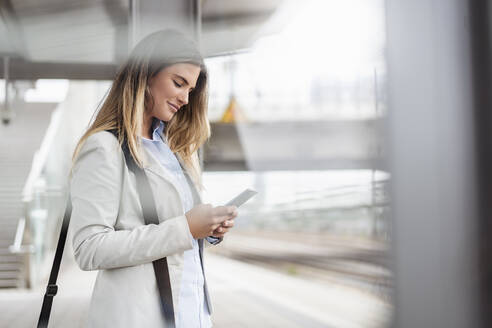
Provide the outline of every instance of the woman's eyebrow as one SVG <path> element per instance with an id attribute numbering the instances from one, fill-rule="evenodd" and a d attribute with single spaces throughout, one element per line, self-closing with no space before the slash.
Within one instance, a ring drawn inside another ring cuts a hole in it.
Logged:
<path id="1" fill-rule="evenodd" d="M 174 74 L 175 76 L 183 80 L 185 84 L 189 85 L 189 83 L 184 77 L 177 74 Z M 192 88 L 194 88 L 193 86 Z"/>

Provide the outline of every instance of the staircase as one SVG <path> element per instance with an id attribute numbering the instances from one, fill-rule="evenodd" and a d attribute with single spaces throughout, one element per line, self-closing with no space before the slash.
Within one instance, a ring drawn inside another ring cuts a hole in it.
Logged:
<path id="1" fill-rule="evenodd" d="M 14 105 L 15 117 L 11 120 L 9 125 L 0 125 L 0 288 L 11 287 L 25 287 L 24 272 L 26 268 L 24 264 L 24 255 L 12 253 L 9 248 L 14 242 L 19 219 L 24 216 L 24 206 L 22 202 L 22 192 L 30 171 L 34 154 L 39 148 L 46 130 L 50 122 L 51 114 L 57 104 L 51 103 L 23 103 Z"/>

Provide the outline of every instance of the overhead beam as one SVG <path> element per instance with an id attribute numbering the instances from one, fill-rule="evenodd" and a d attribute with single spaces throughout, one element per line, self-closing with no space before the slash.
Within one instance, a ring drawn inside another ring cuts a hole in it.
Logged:
<path id="1" fill-rule="evenodd" d="M 262 23 L 266 21 L 276 10 L 272 10 L 270 11 L 261 11 L 253 13 L 240 13 L 228 15 L 226 16 L 218 14 L 211 14 L 202 16 L 202 21 L 204 25 L 217 25 L 221 26 L 226 25 L 226 26 L 241 25 L 247 24 L 248 25 L 255 23 Z"/>
<path id="2" fill-rule="evenodd" d="M 242 170 L 246 169 L 256 171 L 295 170 L 357 169 L 371 169 L 386 170 L 387 166 L 383 160 L 382 146 L 383 142 L 380 130 L 383 122 L 378 119 L 369 119 L 365 120 L 329 121 L 264 122 L 246 123 L 211 123 L 212 134 L 210 139 L 204 147 L 204 156 L 205 170 Z"/>
<path id="3" fill-rule="evenodd" d="M 9 80 L 24 80 L 47 79 L 63 79 L 86 80 L 111 80 L 114 78 L 117 71 L 117 64 L 96 64 L 62 63 L 40 62 L 33 62 L 27 61 L 17 58 L 11 58 L 9 65 Z M 3 79 L 5 75 L 4 68 L 0 66 L 0 75 Z"/>

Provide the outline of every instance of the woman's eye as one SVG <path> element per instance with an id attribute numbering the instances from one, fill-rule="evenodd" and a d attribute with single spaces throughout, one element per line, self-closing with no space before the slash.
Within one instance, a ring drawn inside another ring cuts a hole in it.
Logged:
<path id="1" fill-rule="evenodd" d="M 183 86 L 177 83 L 177 82 L 173 80 L 174 83 L 176 87 L 180 87 Z"/>

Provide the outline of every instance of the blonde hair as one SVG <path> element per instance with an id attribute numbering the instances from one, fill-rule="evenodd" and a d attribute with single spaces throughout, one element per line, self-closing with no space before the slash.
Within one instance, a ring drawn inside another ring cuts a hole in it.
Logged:
<path id="1" fill-rule="evenodd" d="M 139 136 L 143 135 L 142 130 L 144 111 L 150 110 L 153 99 L 148 86 L 149 80 L 166 67 L 178 63 L 191 63 L 200 67 L 200 71 L 195 88 L 190 92 L 188 104 L 178 111 L 166 125 L 165 133 L 170 149 L 181 157 L 195 184 L 201 189 L 201 171 L 198 159 L 197 152 L 210 136 L 210 128 L 207 116 L 207 86 L 208 74 L 202 58 L 195 43 L 183 34 L 174 30 L 163 30 L 151 34 L 138 43 L 130 55 L 128 60 L 120 67 L 106 98 L 100 107 L 95 118 L 77 144 L 72 159 L 72 164 L 76 162 L 78 153 L 88 137 L 100 131 L 113 130 L 117 132 L 120 147 L 125 141 L 132 156 L 141 168 L 144 164 Z"/>

